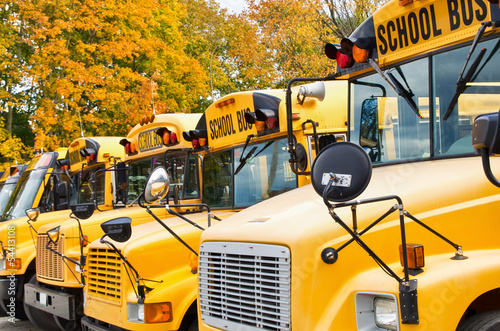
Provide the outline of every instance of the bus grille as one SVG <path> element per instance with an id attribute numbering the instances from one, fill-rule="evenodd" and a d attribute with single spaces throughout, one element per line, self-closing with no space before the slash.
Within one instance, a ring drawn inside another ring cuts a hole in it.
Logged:
<path id="1" fill-rule="evenodd" d="M 291 278 L 289 249 L 283 246 L 258 244 L 225 242 L 206 242 L 201 245 L 199 259 L 199 294 L 202 320 L 209 325 L 225 330 L 243 329 L 248 330 L 291 330 L 290 299 Z"/>
<path id="2" fill-rule="evenodd" d="M 50 241 L 46 234 L 40 234 L 37 236 L 36 265 L 37 276 L 44 279 L 56 281 L 64 281 L 64 263 L 61 257 L 52 251 L 46 248 L 47 243 Z M 62 254 L 64 253 L 64 236 L 62 236 L 56 244 L 50 242 L 49 247 Z"/>
<path id="3" fill-rule="evenodd" d="M 87 259 L 88 280 L 88 295 L 91 295 L 117 302 L 120 302 L 121 298 L 121 261 L 117 253 L 109 249 L 102 249 L 90 248 Z"/>

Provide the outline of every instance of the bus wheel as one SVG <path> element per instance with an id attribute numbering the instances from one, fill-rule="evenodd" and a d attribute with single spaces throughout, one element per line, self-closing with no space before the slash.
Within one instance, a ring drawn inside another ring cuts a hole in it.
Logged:
<path id="1" fill-rule="evenodd" d="M 43 330 L 57 330 L 58 328 L 53 315 L 26 304 L 24 304 L 24 310 L 28 318 L 32 324 L 39 328 Z M 35 273 L 30 279 L 29 284 L 37 284 L 36 275 Z"/>
<path id="2" fill-rule="evenodd" d="M 457 331 L 496 331 L 500 330 L 500 310 L 490 311 L 478 314 L 466 319 L 458 325 Z"/>

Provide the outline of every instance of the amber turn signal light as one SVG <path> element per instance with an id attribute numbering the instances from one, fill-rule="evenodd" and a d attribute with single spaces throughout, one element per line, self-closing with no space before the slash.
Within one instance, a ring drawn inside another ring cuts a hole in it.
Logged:
<path id="1" fill-rule="evenodd" d="M 408 264 L 409 269 L 420 269 L 425 266 L 424 255 L 424 249 L 423 245 L 417 244 L 411 244 L 406 244 L 406 249 Z M 399 245 L 400 257 L 400 262 L 402 266 L 404 266 L 403 251 L 403 245 Z"/>

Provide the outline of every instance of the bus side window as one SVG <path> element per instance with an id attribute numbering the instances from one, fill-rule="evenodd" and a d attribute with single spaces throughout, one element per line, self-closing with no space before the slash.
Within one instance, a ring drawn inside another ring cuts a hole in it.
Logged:
<path id="1" fill-rule="evenodd" d="M 360 133 L 360 146 L 363 147 L 368 154 L 372 162 L 380 161 L 381 148 L 380 148 L 378 124 L 378 100 L 375 98 L 371 98 L 369 99 L 365 99 L 362 104 L 361 114 Z"/>

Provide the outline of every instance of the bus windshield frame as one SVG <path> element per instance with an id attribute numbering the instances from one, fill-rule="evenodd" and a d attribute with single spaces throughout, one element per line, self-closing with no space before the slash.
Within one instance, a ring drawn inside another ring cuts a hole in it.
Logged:
<path id="1" fill-rule="evenodd" d="M 472 144 L 472 127 L 475 117 L 484 113 L 496 112 L 500 107 L 500 80 L 496 80 L 492 77 L 500 77 L 500 69 L 492 60 L 500 46 L 500 39 L 497 34 L 492 37 L 482 39 L 472 55 L 474 59 L 481 49 L 486 49 L 486 53 L 471 80 L 459 98 L 450 116 L 446 120 L 442 118 L 456 91 L 456 81 L 470 48 L 470 42 L 436 51 L 414 59 L 384 68 L 384 72 L 393 74 L 399 81 L 403 81 L 413 94 L 412 98 L 422 115 L 420 119 L 404 98 L 395 92 L 382 76 L 375 72 L 350 79 L 350 104 L 349 109 L 350 123 L 349 132 L 351 141 L 360 145 L 368 152 L 374 164 L 392 163 L 461 156 L 474 155 Z"/>

